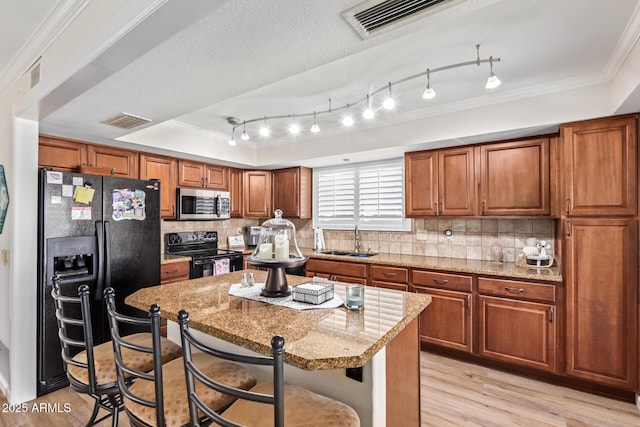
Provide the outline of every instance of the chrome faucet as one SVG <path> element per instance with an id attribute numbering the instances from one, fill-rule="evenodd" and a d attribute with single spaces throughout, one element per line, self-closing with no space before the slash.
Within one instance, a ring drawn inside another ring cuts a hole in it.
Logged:
<path id="1" fill-rule="evenodd" d="M 359 253 L 360 251 L 361 240 L 360 235 L 358 228 L 358 225 L 355 225 L 354 234 L 354 252 Z"/>

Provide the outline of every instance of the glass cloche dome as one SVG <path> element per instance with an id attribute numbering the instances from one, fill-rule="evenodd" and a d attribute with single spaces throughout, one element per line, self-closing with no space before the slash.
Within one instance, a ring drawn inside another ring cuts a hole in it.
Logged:
<path id="1" fill-rule="evenodd" d="M 296 229 L 294 224 L 290 221 L 282 218 L 282 211 L 278 208 L 274 213 L 275 217 L 264 222 L 261 227 L 259 242 L 251 256 L 251 260 L 255 261 L 279 263 L 293 261 L 297 261 L 305 258 L 298 247 L 296 239 Z"/>

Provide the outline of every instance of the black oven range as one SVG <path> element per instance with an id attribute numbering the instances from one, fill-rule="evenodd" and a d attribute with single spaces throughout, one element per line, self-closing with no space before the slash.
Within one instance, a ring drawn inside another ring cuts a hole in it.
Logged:
<path id="1" fill-rule="evenodd" d="M 242 252 L 223 249 L 218 249 L 218 235 L 216 231 L 198 231 L 196 232 L 187 232 L 169 233 L 164 235 L 165 245 L 165 253 L 168 254 L 191 257 L 190 274 L 190 279 L 224 274 L 235 271 L 242 270 L 243 260 Z"/>

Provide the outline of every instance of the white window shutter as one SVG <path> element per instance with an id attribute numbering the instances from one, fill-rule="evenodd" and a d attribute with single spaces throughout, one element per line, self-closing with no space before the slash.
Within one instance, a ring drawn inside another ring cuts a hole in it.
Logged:
<path id="1" fill-rule="evenodd" d="M 357 225 L 363 229 L 378 230 L 410 230 L 410 221 L 404 218 L 404 197 L 403 158 L 389 161 L 357 164 L 340 167 L 314 169 L 315 184 L 314 189 L 314 227 L 340 229 L 350 229 Z"/>

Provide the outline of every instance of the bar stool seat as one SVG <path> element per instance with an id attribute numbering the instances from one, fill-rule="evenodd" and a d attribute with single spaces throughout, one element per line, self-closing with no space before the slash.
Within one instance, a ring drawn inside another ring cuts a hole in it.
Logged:
<path id="1" fill-rule="evenodd" d="M 341 426 L 360 426 L 359 416 L 350 406 L 330 398 L 320 395 L 299 386 L 284 384 L 284 417 L 287 426 L 324 427 Z M 247 400 L 239 399 L 223 413 L 224 418 L 229 421 L 246 426 L 257 427 L 270 427 L 274 425 L 273 416 L 274 408 L 270 405 Z M 261 383 L 252 388 L 250 392 L 273 395 L 273 383 Z"/>
<path id="2" fill-rule="evenodd" d="M 101 384 L 116 383 L 117 377 L 114 356 L 113 342 L 109 341 L 93 347 L 94 357 L 94 364 L 97 384 Z M 153 355 L 140 352 L 124 348 L 122 357 L 126 360 L 128 365 L 133 367 L 137 370 L 145 372 L 153 369 Z M 182 356 L 182 351 L 180 346 L 165 338 L 161 338 L 161 349 L 162 363 L 166 363 Z M 85 384 L 89 382 L 88 372 L 85 368 L 69 364 L 67 367 L 68 375 L 72 376 L 78 381 Z M 152 335 L 149 333 L 138 333 L 127 336 L 127 340 L 135 344 L 148 347 L 152 347 Z M 73 357 L 73 360 L 82 363 L 87 363 L 87 358 L 86 351 L 82 351 Z"/>
<path id="3" fill-rule="evenodd" d="M 182 358 L 172 361 L 162 366 L 162 380 L 164 392 L 164 410 L 166 427 L 175 427 L 189 424 L 190 419 L 184 368 Z M 242 368 L 237 364 L 209 356 L 202 353 L 193 354 L 193 363 L 207 375 L 213 377 L 218 381 L 236 388 L 249 389 L 256 384 L 256 378 L 246 369 Z M 152 425 L 156 424 L 156 413 L 155 408 L 139 404 L 124 396 L 125 407 L 130 417 L 133 416 L 147 424 Z M 209 388 L 202 387 L 200 395 L 204 402 L 215 411 L 225 408 L 235 400 L 233 396 L 219 392 Z M 147 400 L 153 400 L 155 393 L 155 384 L 150 381 L 139 379 L 129 389 L 130 393 Z"/>

